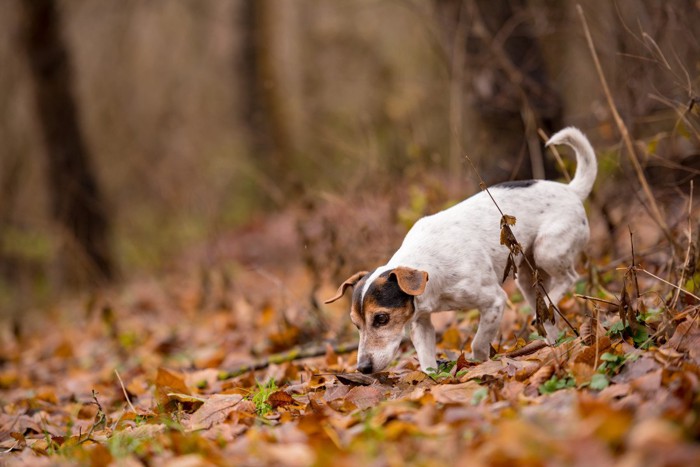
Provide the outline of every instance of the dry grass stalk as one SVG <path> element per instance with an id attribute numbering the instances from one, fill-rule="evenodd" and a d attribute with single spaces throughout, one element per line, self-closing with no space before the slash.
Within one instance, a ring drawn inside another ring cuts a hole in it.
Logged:
<path id="1" fill-rule="evenodd" d="M 615 104 L 601 65 L 582 7 L 578 4 L 576 8 L 582 24 L 587 43 L 589 47 L 595 66 L 600 81 L 607 101 L 616 124 L 620 132 L 629 158 L 649 204 L 652 216 L 663 232 L 668 241 L 676 247 L 678 246 L 658 206 L 644 174 L 643 169 L 636 154 L 635 148 L 626 126 L 617 109 Z"/>

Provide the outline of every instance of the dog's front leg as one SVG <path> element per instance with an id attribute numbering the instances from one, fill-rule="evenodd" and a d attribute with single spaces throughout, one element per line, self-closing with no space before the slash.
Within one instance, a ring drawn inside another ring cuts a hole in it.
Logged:
<path id="1" fill-rule="evenodd" d="M 416 350 L 421 369 L 422 371 L 426 372 L 428 368 L 437 369 L 436 354 L 436 339 L 434 326 L 432 324 L 429 314 L 422 314 L 411 324 L 411 340 Z"/>

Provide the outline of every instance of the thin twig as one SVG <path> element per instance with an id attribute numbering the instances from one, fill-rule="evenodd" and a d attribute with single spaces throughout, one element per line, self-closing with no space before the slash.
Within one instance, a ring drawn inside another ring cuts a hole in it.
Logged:
<path id="1" fill-rule="evenodd" d="M 700 301 L 700 297 L 697 296 L 683 288 L 664 279 L 650 272 L 643 268 L 637 267 L 637 271 L 645 273 L 650 276 L 676 289 L 678 289 L 685 294 L 690 296 L 699 301 Z"/>
<path id="2" fill-rule="evenodd" d="M 320 345 L 303 348 L 297 347 L 283 353 L 274 354 L 262 359 L 256 360 L 251 363 L 239 366 L 225 372 L 220 377 L 220 379 L 227 379 L 236 377 L 249 372 L 264 369 L 273 364 L 285 363 L 301 359 L 316 357 L 325 355 L 328 350 L 328 345 L 325 343 Z M 349 353 L 358 349 L 359 344 L 355 342 L 356 343 L 338 344 L 332 346 L 332 350 L 337 354 Z"/>
<path id="3" fill-rule="evenodd" d="M 670 243 L 676 247 L 678 246 L 662 216 L 661 212 L 657 204 L 647 181 L 640 163 L 637 157 L 635 149 L 627 128 L 617 109 L 615 104 L 596 51 L 596 49 L 581 5 L 577 4 L 577 11 L 581 21 L 588 46 L 593 59 L 596 70 L 613 117 L 624 142 L 627 154 L 630 160 L 650 206 L 652 214 Z"/>
<path id="4" fill-rule="evenodd" d="M 619 307 L 619 303 L 617 303 L 607 300 L 595 297 L 582 295 L 580 294 L 574 294 L 574 297 L 589 301 L 604 303 L 612 306 Z"/>
<path id="5" fill-rule="evenodd" d="M 567 182 L 571 182 L 571 177 L 567 170 L 563 160 L 556 147 L 553 144 L 550 148 L 555 158 L 560 170 Z M 540 128 L 538 128 L 537 132 L 542 139 L 546 143 L 549 139 L 549 138 L 544 131 Z"/>
<path id="6" fill-rule="evenodd" d="M 135 408 L 131 402 L 128 396 L 126 389 L 122 380 L 117 370 L 118 369 L 114 369 L 115 373 L 120 383 L 122 391 L 129 406 L 132 411 L 137 414 L 137 412 Z"/>
<path id="7" fill-rule="evenodd" d="M 685 273 L 690 260 L 690 254 L 692 247 L 692 215 L 693 183 L 691 179 L 690 186 L 690 192 L 688 202 L 688 223 L 687 236 L 688 246 L 687 246 L 685 258 L 681 272 L 679 283 L 673 298 L 669 305 L 669 309 L 673 310 L 680 296 L 680 290 L 685 280 Z"/>

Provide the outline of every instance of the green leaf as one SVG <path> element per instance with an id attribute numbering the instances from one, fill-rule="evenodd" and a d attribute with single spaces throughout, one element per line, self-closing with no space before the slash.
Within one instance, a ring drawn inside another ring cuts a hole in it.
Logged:
<path id="1" fill-rule="evenodd" d="M 611 336 L 622 334 L 625 329 L 625 324 L 621 321 L 617 321 L 610 327 L 606 334 L 606 335 Z"/>
<path id="2" fill-rule="evenodd" d="M 640 326 L 636 331 L 633 337 L 634 343 L 639 347 L 646 349 L 653 343 L 649 338 L 649 333 L 647 327 Z"/>
<path id="3" fill-rule="evenodd" d="M 600 357 L 601 360 L 608 362 L 616 362 L 621 359 L 624 357 L 622 357 L 608 352 L 604 352 Z"/>
<path id="4" fill-rule="evenodd" d="M 472 406 L 473 405 L 477 405 L 482 401 L 488 396 L 488 388 L 484 387 L 482 387 L 473 393 L 471 401 Z"/>
<path id="5" fill-rule="evenodd" d="M 589 385 L 590 388 L 596 390 L 600 390 L 604 389 L 609 386 L 610 381 L 606 375 L 601 373 L 595 373 L 592 378 Z"/>
<path id="6" fill-rule="evenodd" d="M 575 382 L 573 378 L 567 377 L 560 379 L 554 374 L 550 379 L 544 383 L 538 388 L 541 395 L 542 394 L 550 394 L 559 390 L 568 388 L 575 387 Z"/>

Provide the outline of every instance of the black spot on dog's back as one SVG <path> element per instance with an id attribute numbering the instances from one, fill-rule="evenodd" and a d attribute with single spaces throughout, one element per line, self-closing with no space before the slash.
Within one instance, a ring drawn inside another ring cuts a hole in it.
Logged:
<path id="1" fill-rule="evenodd" d="M 538 182 L 538 180 L 516 180 L 512 181 L 509 181 L 494 185 L 494 188 L 513 189 L 530 187 Z"/>

